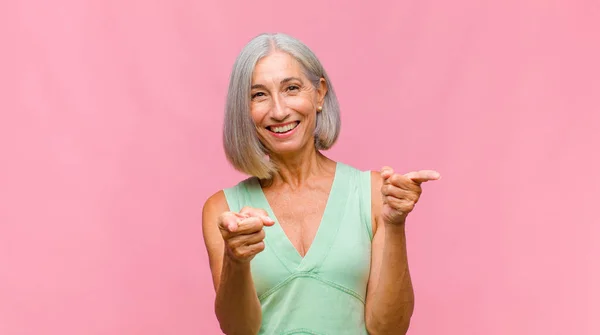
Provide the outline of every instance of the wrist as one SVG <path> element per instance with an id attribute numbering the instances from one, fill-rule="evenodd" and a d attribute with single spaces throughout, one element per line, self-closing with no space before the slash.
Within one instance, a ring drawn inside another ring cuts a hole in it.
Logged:
<path id="1" fill-rule="evenodd" d="M 406 218 L 405 217 L 392 221 L 384 219 L 382 220 L 386 227 L 404 227 L 406 222 Z"/>
<path id="2" fill-rule="evenodd" d="M 224 265 L 225 265 L 235 270 L 245 270 L 250 268 L 250 260 L 242 260 L 234 256 L 232 252 L 226 248 L 225 247 L 223 261 Z"/>
<path id="3" fill-rule="evenodd" d="M 404 220 L 400 221 L 402 222 L 395 222 L 393 223 L 384 221 L 385 228 L 386 232 L 392 233 L 390 234 L 397 233 L 404 234 L 406 225 Z"/>

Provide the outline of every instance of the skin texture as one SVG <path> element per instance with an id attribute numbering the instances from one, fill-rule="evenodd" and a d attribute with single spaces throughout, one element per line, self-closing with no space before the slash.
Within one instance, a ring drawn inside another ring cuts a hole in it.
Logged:
<path id="1" fill-rule="evenodd" d="M 271 182 L 263 184 L 263 191 L 284 231 L 300 255 L 304 256 L 309 249 L 317 231 L 333 181 L 336 163 L 315 150 L 313 136 L 317 116 L 327 91 L 327 83 L 322 78 L 317 88 L 313 86 L 305 76 L 299 63 L 286 53 L 275 52 L 258 62 L 253 74 L 250 112 L 260 139 L 270 153 L 270 159 L 277 164 L 278 170 Z M 365 317 L 368 334 L 404 334 L 408 329 L 414 306 L 414 296 L 407 262 L 405 228 L 406 218 L 420 198 L 422 183 L 440 178 L 439 172 L 427 170 L 398 174 L 389 166 L 372 172 L 372 216 L 373 232 L 371 272 L 368 283 Z M 213 281 L 216 292 L 215 311 L 224 334 L 257 334 L 261 323 L 261 310 L 250 272 L 250 260 L 264 249 L 264 230 L 275 223 L 263 209 L 245 208 L 238 213 L 230 212 L 223 191 L 218 191 L 207 200 L 203 209 L 203 234 L 208 253 Z M 291 135 L 279 136 L 272 133 L 274 126 L 291 123 L 298 123 Z"/>

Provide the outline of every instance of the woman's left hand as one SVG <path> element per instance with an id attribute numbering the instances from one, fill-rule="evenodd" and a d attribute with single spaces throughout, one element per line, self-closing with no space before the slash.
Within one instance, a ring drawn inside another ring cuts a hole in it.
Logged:
<path id="1" fill-rule="evenodd" d="M 395 173 L 392 168 L 387 166 L 381 169 L 381 175 L 384 181 L 381 190 L 383 198 L 382 218 L 386 224 L 404 224 L 407 216 L 413 209 L 420 197 L 422 191 L 421 187 L 421 183 L 433 180 L 437 180 L 441 178 L 440 174 L 436 171 L 430 170 L 423 170 L 416 172 L 411 172 L 403 175 Z"/>

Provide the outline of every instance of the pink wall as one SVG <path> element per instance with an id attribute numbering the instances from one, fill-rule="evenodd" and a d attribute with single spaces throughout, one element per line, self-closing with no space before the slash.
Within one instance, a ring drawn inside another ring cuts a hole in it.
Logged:
<path id="1" fill-rule="evenodd" d="M 228 73 L 238 51 L 247 40 L 262 31 L 283 31 L 299 37 L 315 50 L 329 71 L 342 104 L 344 130 L 330 156 L 363 169 L 377 169 L 386 163 L 402 171 L 425 168 L 437 169 L 445 178 L 425 186 L 423 200 L 409 220 L 409 250 L 417 301 L 410 335 L 600 334 L 600 278 L 600 221 L 597 217 L 600 185 L 600 76 L 598 38 L 600 13 L 598 1 L 414 1 L 346 2 L 344 6 L 322 1 L 284 2 L 243 1 L 218 3 L 213 1 L 20 1 L 4 2 L 1 9 L 0 128 L 0 335 L 112 334 L 216 334 L 218 328 L 212 310 L 213 293 L 201 232 L 201 207 L 208 195 L 243 178 L 228 167 L 221 150 L 220 131 Z"/>

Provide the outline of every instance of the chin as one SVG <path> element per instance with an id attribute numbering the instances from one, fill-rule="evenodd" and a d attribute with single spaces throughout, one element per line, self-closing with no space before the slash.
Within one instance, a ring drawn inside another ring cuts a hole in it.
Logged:
<path id="1" fill-rule="evenodd" d="M 287 155 L 300 153 L 302 151 L 300 147 L 296 146 L 292 147 L 284 146 L 279 146 L 270 150 L 270 154 L 275 156 L 280 155 Z"/>
<path id="2" fill-rule="evenodd" d="M 291 142 L 277 143 L 270 143 L 270 145 L 266 147 L 269 151 L 269 152 L 275 155 L 290 154 L 290 153 L 301 152 L 305 147 L 304 143 L 299 143 L 295 141 Z"/>
<path id="3" fill-rule="evenodd" d="M 312 146 L 314 148 L 314 144 L 311 146 L 311 142 L 314 143 L 313 137 L 303 134 L 305 136 L 296 136 L 301 134 L 297 134 L 294 137 L 284 141 L 280 141 L 269 139 L 271 141 L 264 141 L 269 145 L 265 145 L 270 155 L 276 155 L 289 156 L 295 154 L 299 154 L 307 150 Z"/>

